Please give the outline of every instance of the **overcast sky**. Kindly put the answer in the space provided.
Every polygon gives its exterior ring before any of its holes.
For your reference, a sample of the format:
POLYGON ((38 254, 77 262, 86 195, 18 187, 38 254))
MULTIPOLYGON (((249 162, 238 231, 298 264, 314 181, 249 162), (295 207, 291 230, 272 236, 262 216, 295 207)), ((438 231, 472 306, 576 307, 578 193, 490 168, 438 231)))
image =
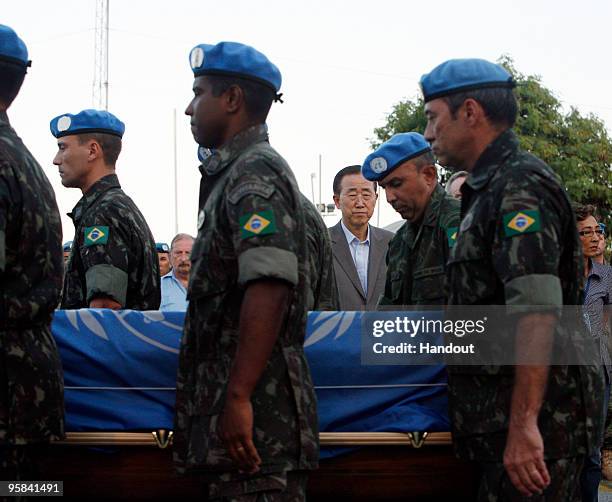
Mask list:
MULTIPOLYGON (((191 97, 192 74, 188 62, 189 49, 198 44, 230 40, 250 44, 267 55, 282 71, 285 104, 274 104, 268 122, 272 145, 288 160, 304 193, 312 199, 311 173, 315 173, 315 200, 319 201, 318 155, 322 155, 322 201, 331 203, 333 174, 346 165, 360 164, 370 151, 368 140, 397 101, 417 96, 420 76, 448 58, 477 57, 494 60, 504 53, 510 55, 521 73, 538 75, 566 106, 574 105, 583 113, 596 113, 612 130, 612 67, 610 63, 612 1, 521 0, 512 2, 440 0, 436 2, 394 1, 245 1, 218 2, 196 1, 110 0, 109 110, 127 124, 122 153, 116 168, 124 190, 133 198, 145 216, 157 240, 169 242, 175 232, 173 173, 173 113, 177 111, 178 207, 179 231, 195 234, 199 180, 197 152, 184 111, 191 97)), ((54 187, 62 215, 71 210, 81 196, 80 190, 63 188, 52 160, 57 147, 48 127, 53 116, 92 107, 96 0, 0 1, 0 23, 12 26, 26 43, 33 63, 19 97, 9 110, 10 121, 45 170, 54 187)), ((399 218, 383 199, 380 214, 381 227, 399 218)), ((71 220, 63 216, 64 240, 72 239, 74 231, 71 220)), ((326 218, 329 226, 338 220, 338 214, 326 218)))

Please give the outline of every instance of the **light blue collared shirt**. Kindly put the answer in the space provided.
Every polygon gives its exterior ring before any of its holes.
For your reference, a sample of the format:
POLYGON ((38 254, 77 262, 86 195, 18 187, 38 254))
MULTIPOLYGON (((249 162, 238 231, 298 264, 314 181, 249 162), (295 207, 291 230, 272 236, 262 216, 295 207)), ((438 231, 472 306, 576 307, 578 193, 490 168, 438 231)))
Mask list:
POLYGON ((161 301, 160 310, 165 311, 186 311, 188 304, 186 297, 187 292, 186 289, 178 279, 174 275, 172 270, 161 278, 161 301))
POLYGON ((364 294, 367 295, 367 281, 370 245, 370 229, 369 224, 366 238, 364 241, 360 241, 344 224, 341 219, 341 226, 347 240, 350 250, 364 294))

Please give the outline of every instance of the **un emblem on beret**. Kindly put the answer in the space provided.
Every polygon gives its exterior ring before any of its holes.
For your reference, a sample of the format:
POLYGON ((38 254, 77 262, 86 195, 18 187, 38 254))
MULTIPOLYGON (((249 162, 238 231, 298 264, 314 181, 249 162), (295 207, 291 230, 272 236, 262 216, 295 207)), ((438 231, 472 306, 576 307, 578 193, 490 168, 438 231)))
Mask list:
POLYGON ((381 157, 376 157, 370 161, 370 167, 372 171, 378 174, 379 174, 387 170, 387 163, 385 158, 381 157))
POLYGON ((195 69, 201 67, 204 61, 204 52, 202 48, 200 47, 195 47, 192 51, 190 55, 190 61, 192 69, 195 69))
POLYGON ((58 131, 61 132, 65 131, 69 129, 71 125, 71 118, 68 116, 63 116, 58 119, 57 126, 58 131))

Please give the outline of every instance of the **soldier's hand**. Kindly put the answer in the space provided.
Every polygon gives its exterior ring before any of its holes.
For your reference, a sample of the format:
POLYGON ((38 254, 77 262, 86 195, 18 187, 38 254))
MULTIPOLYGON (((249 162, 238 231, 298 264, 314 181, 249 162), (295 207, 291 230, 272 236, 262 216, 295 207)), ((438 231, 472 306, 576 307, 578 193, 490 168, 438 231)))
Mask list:
POLYGON ((528 424, 510 425, 503 460, 505 468, 512 483, 522 495, 529 496, 540 493, 550 484, 550 477, 544 459, 544 449, 542 437, 535 421, 528 424))
POLYGON ((224 443, 232 459, 241 470, 251 474, 258 472, 261 460, 252 440, 253 428, 253 412, 251 403, 249 399, 237 398, 228 396, 223 412, 220 417, 218 434, 224 443))

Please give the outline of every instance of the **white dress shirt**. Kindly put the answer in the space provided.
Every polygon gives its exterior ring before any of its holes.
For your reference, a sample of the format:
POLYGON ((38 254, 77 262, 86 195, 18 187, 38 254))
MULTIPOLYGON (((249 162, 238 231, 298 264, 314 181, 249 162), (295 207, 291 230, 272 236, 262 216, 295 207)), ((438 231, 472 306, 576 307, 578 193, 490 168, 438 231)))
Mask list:
POLYGON ((344 224, 341 219, 341 226, 347 240, 348 244, 356 269, 364 293, 367 297, 367 281, 369 257, 370 245, 370 229, 369 224, 365 241, 360 241, 344 224))

